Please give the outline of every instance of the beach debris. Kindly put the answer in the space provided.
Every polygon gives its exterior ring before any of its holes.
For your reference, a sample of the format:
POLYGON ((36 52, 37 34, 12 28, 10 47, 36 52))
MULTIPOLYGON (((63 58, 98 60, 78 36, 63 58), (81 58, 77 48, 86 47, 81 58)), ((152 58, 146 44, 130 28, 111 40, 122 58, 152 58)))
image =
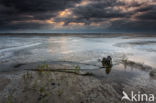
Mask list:
POLYGON ((108 75, 111 71, 113 65, 112 62, 112 57, 110 56, 106 56, 108 57, 103 57, 101 61, 101 59, 98 59, 98 62, 101 62, 102 66, 102 67, 99 68, 105 68, 106 75, 107 73, 108 75))
POLYGON ((107 58, 105 57, 104 56, 101 62, 102 64, 102 67, 112 67, 112 60, 111 56, 107 56, 107 58))
POLYGON ((41 69, 24 69, 30 71, 34 71, 41 72, 39 71, 46 72, 61 72, 74 74, 79 75, 85 76, 89 76, 93 75, 93 73, 82 71, 78 71, 80 72, 75 71, 75 69, 43 69, 45 70, 41 69))

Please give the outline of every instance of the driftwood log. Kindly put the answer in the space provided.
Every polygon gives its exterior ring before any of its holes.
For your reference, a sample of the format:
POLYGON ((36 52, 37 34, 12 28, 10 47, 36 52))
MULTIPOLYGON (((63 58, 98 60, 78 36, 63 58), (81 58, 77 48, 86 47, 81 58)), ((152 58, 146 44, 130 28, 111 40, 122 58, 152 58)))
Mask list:
MULTIPOLYGON (((46 72, 59 72, 70 73, 78 75, 86 76, 90 76, 94 74, 93 73, 84 71, 80 71, 80 68, 79 70, 75 69, 50 69, 46 68, 48 69, 24 69, 26 70, 33 71, 44 72, 48 71, 46 72)), ((107 56, 107 58, 103 57, 102 62, 101 60, 102 66, 103 67, 97 66, 101 68, 98 69, 102 68, 106 68, 107 73, 109 73, 111 69, 112 65, 112 60, 111 56, 107 56)), ((92 64, 88 64, 86 65, 90 65, 92 64)), ((86 69, 84 70, 88 70, 90 69, 86 69)), ((98 65, 93 65, 96 66, 98 65)))
POLYGON ((101 60, 102 66, 103 67, 107 67, 105 68, 110 67, 112 67, 112 60, 111 56, 107 56, 107 58, 103 57, 102 62, 101 60))
POLYGON ((90 76, 94 74, 90 72, 81 71, 77 71, 74 69, 24 69, 30 71, 44 72, 61 72, 74 74, 79 75, 86 76, 90 76))

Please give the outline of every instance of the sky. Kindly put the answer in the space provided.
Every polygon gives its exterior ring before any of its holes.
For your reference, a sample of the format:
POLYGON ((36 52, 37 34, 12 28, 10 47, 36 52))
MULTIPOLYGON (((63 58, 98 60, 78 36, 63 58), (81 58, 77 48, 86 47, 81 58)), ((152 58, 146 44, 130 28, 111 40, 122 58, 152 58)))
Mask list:
POLYGON ((63 33, 70 32, 156 32, 156 0, 0 0, 0 32, 36 32, 38 33, 43 32, 47 33, 54 32, 59 32, 63 33))

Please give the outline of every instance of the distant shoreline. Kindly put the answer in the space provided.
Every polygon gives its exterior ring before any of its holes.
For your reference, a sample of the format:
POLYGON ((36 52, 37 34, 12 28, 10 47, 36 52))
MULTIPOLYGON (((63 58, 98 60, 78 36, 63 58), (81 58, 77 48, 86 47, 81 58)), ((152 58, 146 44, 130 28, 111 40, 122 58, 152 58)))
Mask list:
POLYGON ((156 37, 156 33, 0 33, 0 36, 69 36, 84 37, 98 37, 96 36, 101 37, 117 37, 121 36, 136 37, 156 37))

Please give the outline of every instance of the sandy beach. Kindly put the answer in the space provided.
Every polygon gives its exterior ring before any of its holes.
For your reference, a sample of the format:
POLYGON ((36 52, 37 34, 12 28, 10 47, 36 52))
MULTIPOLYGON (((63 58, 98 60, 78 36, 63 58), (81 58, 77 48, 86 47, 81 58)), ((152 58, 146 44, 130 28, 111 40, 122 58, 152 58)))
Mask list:
MULTIPOLYGON (((94 75, 88 76, 84 76, 67 73, 61 72, 50 72, 42 71, 44 72, 34 71, 29 71, 29 70, 13 72, 9 73, 3 73, 2 72, 0 82, 1 80, 0 91, 0 99, 1 103, 53 103, 51 102, 58 103, 105 103, 109 102, 114 103, 122 103, 121 101, 122 95, 123 97, 122 91, 127 91, 125 92, 130 93, 132 90, 136 92, 139 91, 142 93, 154 93, 155 95, 155 79, 152 79, 149 74, 149 71, 145 71, 140 69, 137 69, 132 72, 130 72, 132 67, 128 66, 126 70, 125 71, 121 71, 121 66, 120 69, 117 65, 112 68, 112 71, 111 75, 107 75, 105 68, 93 70, 87 70, 87 72, 90 72, 94 75), (119 69, 114 70, 113 71, 114 67, 119 69), (141 79, 148 80, 146 81, 142 81, 141 79)), ((61 69, 65 68, 69 70, 70 66, 59 66, 46 64, 50 66, 47 68, 54 69, 61 69)), ((30 65, 23 65, 24 68, 29 68, 30 70, 30 65)), ((134 66, 138 66, 137 64, 134 66)), ((85 71, 86 73, 86 70, 82 70, 85 71)))
MULTIPOLYGON (((125 103, 123 102, 130 103, 132 102, 125 100, 121 100, 123 96, 123 90, 130 96, 132 91, 137 94, 151 94, 156 95, 156 76, 155 65, 153 61, 155 58, 154 46, 151 52, 148 47, 154 44, 155 37, 152 42, 150 37, 146 37, 144 40, 140 39, 145 37, 130 38, 126 37, 110 37, 109 40, 105 37, 101 38, 97 37, 98 38, 92 37, 93 38, 81 37, 64 36, 56 37, 38 37, 29 37, 28 41, 24 41, 26 37, 15 37, 17 38, 8 37, 9 40, 16 41, 16 46, 7 43, 6 48, 1 49, 0 53, 4 55, 0 56, 1 59, 0 64, 0 103, 125 103), (113 64, 112 68, 101 68, 101 63, 97 60, 109 55, 113 58, 113 64), (71 73, 52 71, 45 71, 46 69, 51 70, 72 70, 77 72, 77 67, 79 68, 79 72, 92 74, 90 75, 80 75, 71 73), (42 71, 31 71, 35 69, 42 69, 42 71), (146 59, 140 58, 143 53, 146 59), (23 38, 23 44, 21 44, 21 38, 23 38), (133 49, 133 51, 125 51, 127 50, 133 49), (18 39, 20 39, 20 43, 18 44, 18 39), (147 52, 150 53, 147 57, 147 52), (110 41, 114 39, 114 42, 110 41), (96 45, 94 48, 93 44, 96 45)), ((143 103, 146 101, 142 101, 139 103, 143 103)))

